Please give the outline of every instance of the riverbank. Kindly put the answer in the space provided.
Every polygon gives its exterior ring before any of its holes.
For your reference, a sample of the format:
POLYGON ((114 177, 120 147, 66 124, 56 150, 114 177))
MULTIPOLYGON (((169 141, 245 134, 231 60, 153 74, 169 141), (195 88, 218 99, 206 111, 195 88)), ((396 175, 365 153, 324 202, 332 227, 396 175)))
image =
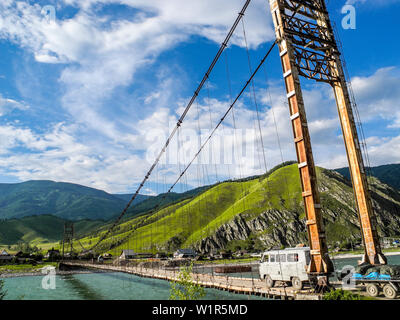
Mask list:
MULTIPOLYGON (((357 258, 362 258, 363 254, 357 253, 347 253, 345 254, 340 254, 332 256, 332 259, 340 259, 357 258)), ((400 257, 400 251, 395 251, 391 252, 384 252, 384 255, 387 256, 394 256, 399 255, 400 257)))
MULTIPOLYGON (((41 264, 33 266, 34 265, 28 265, 24 264, 18 265, 10 265, 0 266, 0 279, 3 278, 21 277, 30 276, 43 276, 49 272, 42 273, 42 270, 48 268, 55 268, 56 272, 56 275, 84 274, 93 273, 93 272, 93 270, 59 270, 59 263, 55 262, 51 262, 49 263, 41 264)), ((105 272, 100 270, 96 270, 95 272, 105 272)))
MULTIPOLYGON (((0 279, 11 278, 19 277, 38 276, 42 276, 46 275, 40 272, 42 271, 37 271, 39 272, 28 272, 10 273, 6 273, 0 274, 0 279)), ((108 271, 98 270, 82 270, 66 271, 62 271, 56 270, 56 275, 65 275, 82 274, 103 273, 108 273, 108 271)))

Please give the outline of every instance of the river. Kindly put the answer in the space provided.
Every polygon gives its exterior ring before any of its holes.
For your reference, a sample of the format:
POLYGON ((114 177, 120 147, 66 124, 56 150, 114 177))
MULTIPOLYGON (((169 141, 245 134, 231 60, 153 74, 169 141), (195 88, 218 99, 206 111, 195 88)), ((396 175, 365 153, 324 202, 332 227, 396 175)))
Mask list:
MULTIPOLYGON (((164 280, 145 278, 123 273, 92 273, 88 274, 56 275, 56 289, 42 289, 42 276, 29 276, 9 278, 4 279, 7 294, 4 300, 113 300, 168 300, 170 292, 170 283, 164 280)), ((206 289, 204 299, 211 300, 248 300, 249 296, 231 293, 214 289, 206 289)), ((262 299, 259 297, 251 296, 250 299, 262 299)))
MULTIPOLYGON (((5 288, 7 291, 6 300, 100 300, 104 299, 111 300, 165 300, 169 298, 170 287, 170 283, 163 280, 144 278, 133 275, 122 273, 92 273, 88 274, 56 275, 56 289, 42 289, 42 276, 31 276, 8 278, 4 278, 5 288)), ((205 289, 206 295, 203 299, 214 300, 235 300, 260 299, 260 297, 237 294, 227 292, 214 289, 205 289)), ((347 258, 345 259, 334 259, 335 270, 339 270, 344 266, 351 265, 356 267, 358 258, 347 258)), ((400 255, 387 257, 389 264, 400 265, 400 255)), ((247 274, 237 274, 231 276, 257 277, 257 271, 252 273, 247 274)))

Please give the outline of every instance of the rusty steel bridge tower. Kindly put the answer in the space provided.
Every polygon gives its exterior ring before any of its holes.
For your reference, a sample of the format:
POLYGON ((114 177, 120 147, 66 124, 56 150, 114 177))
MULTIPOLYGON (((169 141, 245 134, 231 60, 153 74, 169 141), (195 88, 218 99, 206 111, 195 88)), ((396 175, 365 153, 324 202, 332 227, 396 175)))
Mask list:
POLYGON ((376 223, 368 188, 366 174, 349 92, 337 43, 324 0, 270 0, 270 4, 282 65, 294 136, 306 215, 306 222, 311 252, 311 261, 308 272, 323 275, 333 271, 333 265, 329 257, 321 211, 320 197, 317 187, 317 179, 300 80, 300 76, 309 79, 330 84, 334 91, 349 164, 354 193, 356 200, 365 253, 362 262, 367 262, 373 264, 386 264, 386 259, 382 253, 376 228, 376 223))

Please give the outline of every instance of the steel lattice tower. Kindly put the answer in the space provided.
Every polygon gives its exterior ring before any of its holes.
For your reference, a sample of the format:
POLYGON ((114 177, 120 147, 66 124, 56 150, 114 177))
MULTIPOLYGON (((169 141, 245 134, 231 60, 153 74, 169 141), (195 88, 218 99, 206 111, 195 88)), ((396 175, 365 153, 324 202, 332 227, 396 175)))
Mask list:
POLYGON ((64 225, 63 243, 62 252, 62 257, 64 258, 65 249, 66 250, 68 250, 68 246, 69 248, 70 257, 72 257, 73 249, 74 227, 74 224, 71 222, 66 222, 64 225))

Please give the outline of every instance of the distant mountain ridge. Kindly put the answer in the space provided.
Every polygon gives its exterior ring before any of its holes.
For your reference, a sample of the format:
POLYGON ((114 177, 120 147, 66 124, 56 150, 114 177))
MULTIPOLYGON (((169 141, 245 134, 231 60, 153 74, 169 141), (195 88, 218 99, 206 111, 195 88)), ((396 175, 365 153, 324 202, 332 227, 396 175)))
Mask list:
MULTIPOLYGON (((373 176, 374 176, 384 183, 389 185, 395 188, 400 190, 400 164, 390 164, 386 165, 379 166, 371 167, 371 172, 373 176)), ((335 170, 350 180, 351 179, 349 170, 348 166, 344 168, 335 169, 335 170)))
MULTIPOLYGON (((112 194, 113 196, 123 200, 127 203, 130 201, 133 196, 133 194, 112 194)), ((155 196, 144 195, 138 194, 136 197, 134 202, 137 203, 141 202, 150 198, 152 198, 155 196)))
MULTIPOLYGON (((113 195, 104 191, 72 183, 58 182, 43 180, 36 180, 19 183, 9 184, 0 184, 0 219, 4 219, 21 218, 29 216, 44 215, 53 215, 53 216, 74 221, 85 219, 96 220, 108 220, 123 209, 128 202, 123 195, 113 195)), ((136 204, 148 198, 141 195, 135 201, 136 204)))

